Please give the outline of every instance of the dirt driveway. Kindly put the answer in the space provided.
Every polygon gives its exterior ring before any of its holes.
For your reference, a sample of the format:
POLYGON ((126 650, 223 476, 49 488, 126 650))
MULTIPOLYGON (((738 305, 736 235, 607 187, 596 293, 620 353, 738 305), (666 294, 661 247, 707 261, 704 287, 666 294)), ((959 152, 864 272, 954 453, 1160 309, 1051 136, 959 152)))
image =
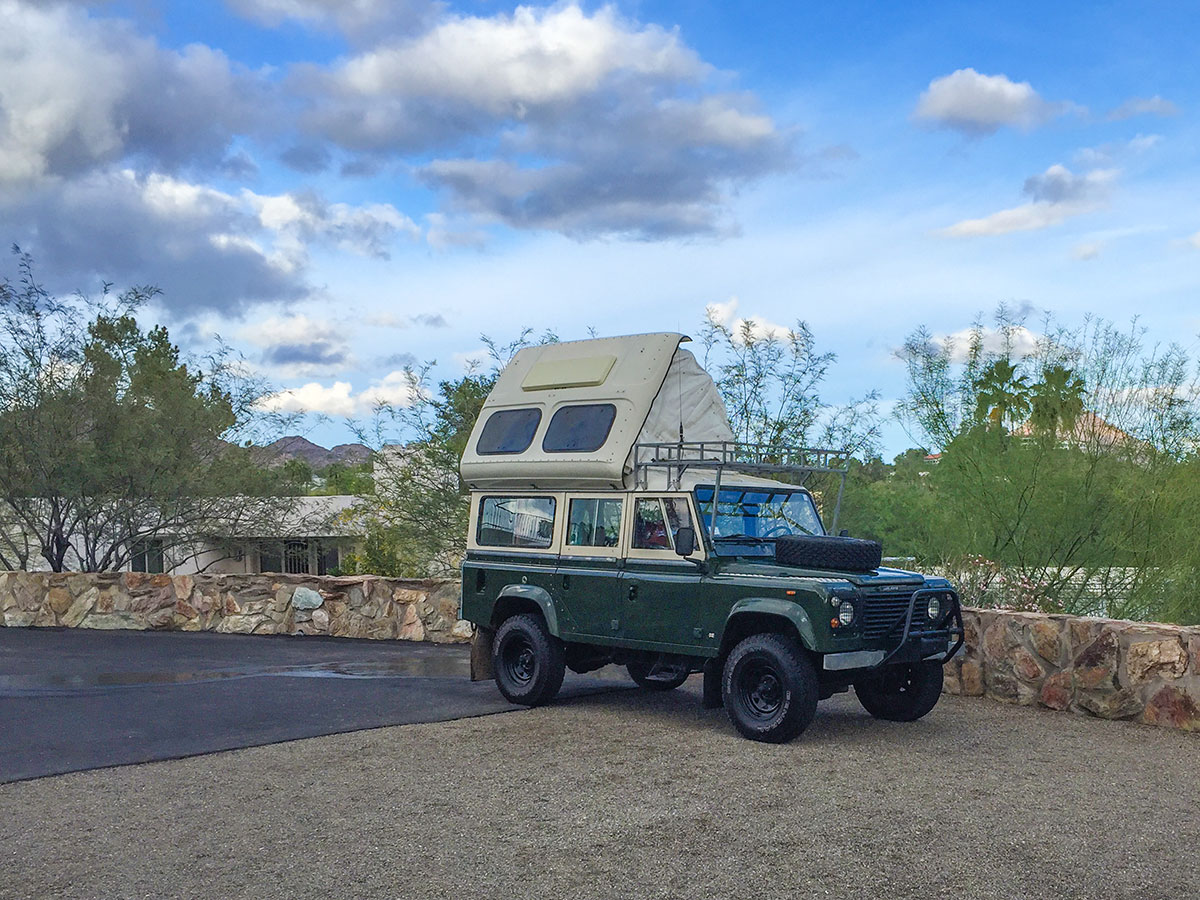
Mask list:
POLYGON ((702 710, 695 680, 667 696, 621 691, 578 697, 545 709, 463 720, 377 729, 146 765, 87 772, 0 786, 0 897, 428 897, 697 898, 701 897, 964 898, 1184 898, 1200 891, 1200 737, 949 696, 926 720, 909 726, 875 722, 848 695, 826 702, 803 739, 782 748, 738 739, 720 711, 702 710))

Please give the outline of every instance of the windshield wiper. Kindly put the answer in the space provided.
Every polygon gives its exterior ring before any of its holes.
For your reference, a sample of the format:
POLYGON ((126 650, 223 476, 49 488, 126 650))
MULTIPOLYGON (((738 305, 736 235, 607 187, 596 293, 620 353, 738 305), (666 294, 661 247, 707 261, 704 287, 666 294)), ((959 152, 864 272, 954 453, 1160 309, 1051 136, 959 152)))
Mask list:
POLYGON ((763 537, 743 535, 731 535, 727 536, 719 536, 712 539, 716 542, 733 542, 754 544, 769 543, 773 543, 778 539, 773 537, 763 537))

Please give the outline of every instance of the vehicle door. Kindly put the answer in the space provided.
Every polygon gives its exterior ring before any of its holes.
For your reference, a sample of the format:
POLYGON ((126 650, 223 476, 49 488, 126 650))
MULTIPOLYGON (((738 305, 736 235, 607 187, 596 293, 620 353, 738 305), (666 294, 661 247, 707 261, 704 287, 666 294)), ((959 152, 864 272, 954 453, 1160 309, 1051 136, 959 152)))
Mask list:
POLYGON ((627 531, 628 547, 621 581, 624 598, 624 618, 622 636, 624 641, 659 645, 658 649, 684 649, 706 644, 700 631, 697 604, 701 573, 697 562, 703 559, 703 549, 700 545, 688 558, 676 554, 676 537, 683 526, 695 528, 695 519, 687 495, 634 496, 628 519, 627 531))
POLYGON ((565 530, 556 576, 556 594, 567 614, 569 631, 580 635, 609 638, 617 638, 622 614, 621 589, 619 580, 622 564, 620 548, 625 505, 623 495, 567 495, 565 530))

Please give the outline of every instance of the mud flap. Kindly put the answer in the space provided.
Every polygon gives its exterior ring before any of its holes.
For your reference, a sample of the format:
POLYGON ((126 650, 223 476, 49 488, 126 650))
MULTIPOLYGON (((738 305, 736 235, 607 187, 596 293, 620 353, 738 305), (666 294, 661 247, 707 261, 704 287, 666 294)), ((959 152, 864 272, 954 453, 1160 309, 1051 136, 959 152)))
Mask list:
POLYGON ((472 637, 470 659, 470 678, 472 682, 490 680, 494 678, 494 671, 492 665, 492 655, 494 631, 481 626, 477 626, 472 637))
POLYGON ((703 667, 703 684, 702 707, 708 709, 719 708, 723 706, 722 697, 721 679, 722 669, 719 659, 707 659, 703 667))

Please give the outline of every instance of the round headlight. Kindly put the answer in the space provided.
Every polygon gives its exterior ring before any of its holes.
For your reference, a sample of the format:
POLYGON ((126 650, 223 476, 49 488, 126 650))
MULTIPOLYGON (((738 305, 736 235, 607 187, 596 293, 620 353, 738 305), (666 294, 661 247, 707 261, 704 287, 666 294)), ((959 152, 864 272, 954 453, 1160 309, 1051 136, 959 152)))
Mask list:
POLYGON ((929 620, 937 620, 941 614, 942 608, 940 596, 935 595, 931 595, 928 600, 927 612, 929 620))
POLYGON ((838 620, 844 626, 848 626, 853 623, 855 615, 855 606, 849 601, 842 601, 838 608, 838 620))

